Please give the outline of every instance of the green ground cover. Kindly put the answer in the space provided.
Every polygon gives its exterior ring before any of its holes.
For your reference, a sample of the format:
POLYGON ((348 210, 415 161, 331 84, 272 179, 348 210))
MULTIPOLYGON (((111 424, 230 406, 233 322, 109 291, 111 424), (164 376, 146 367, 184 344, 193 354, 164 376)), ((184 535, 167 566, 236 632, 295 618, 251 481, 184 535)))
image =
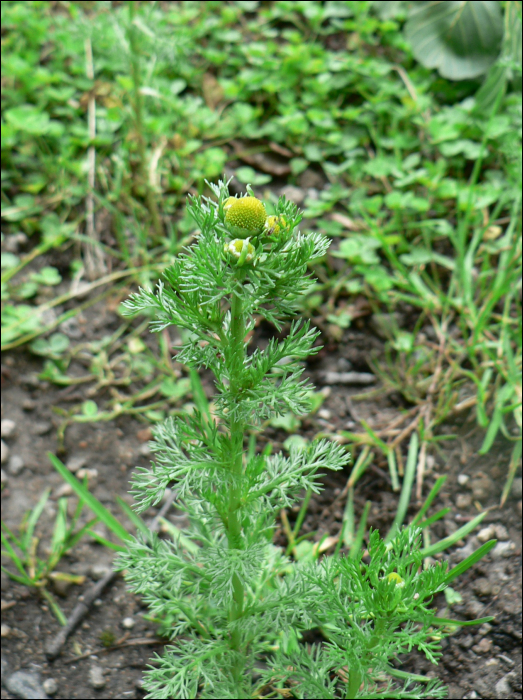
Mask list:
MULTIPOLYGON (((453 411, 472 407, 485 434, 481 452, 488 452, 500 430, 513 445, 508 474, 513 478, 521 452, 521 3, 464 3, 500 7, 488 23, 490 33, 474 75, 465 63, 424 56, 423 33, 436 28, 439 17, 408 16, 410 3, 334 2, 221 2, 137 3, 3 2, 2 195, 4 225, 2 261, 2 350, 25 346, 45 359, 44 378, 62 384, 94 381, 94 387, 132 386, 132 395, 99 402, 96 396, 64 415, 64 421, 108 420, 128 412, 156 422, 190 391, 189 379, 173 380, 165 337, 155 353, 139 337, 143 329, 122 318, 120 329, 104 339, 76 345, 59 328, 87 306, 119 290, 123 299, 132 284, 151 284, 194 231, 183 204, 188 193, 209 193, 204 180, 216 181, 224 172, 258 189, 273 204, 283 184, 298 186, 303 192, 304 227, 337 238, 333 256, 317 261, 316 272, 322 283, 304 300, 303 311, 322 320, 334 339, 353 323, 353 301, 364 297, 384 322, 388 357, 374 366, 388 388, 397 390, 415 407, 411 428, 419 433, 422 456, 438 438, 436 427, 453 411), (80 355, 89 362, 85 377, 70 376, 68 367, 80 355), (409 308, 418 318, 414 326, 397 323, 395 313, 409 308), (63 251, 67 264, 50 266, 48 255, 63 251)), ((401 445, 383 441, 370 431, 341 435, 367 458, 370 447, 386 453, 393 474, 401 445)))

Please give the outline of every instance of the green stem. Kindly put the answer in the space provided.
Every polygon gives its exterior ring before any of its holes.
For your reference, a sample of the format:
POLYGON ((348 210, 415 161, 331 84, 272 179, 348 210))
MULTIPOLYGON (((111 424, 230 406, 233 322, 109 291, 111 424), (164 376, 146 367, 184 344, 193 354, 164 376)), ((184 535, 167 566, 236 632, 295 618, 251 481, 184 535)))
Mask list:
MULTIPOLYGON (((241 539, 242 527, 240 516, 241 486, 241 477, 243 469, 243 445, 245 424, 243 420, 233 413, 229 426, 230 433, 231 479, 228 510, 228 543, 230 549, 242 549, 241 539)), ((239 400, 245 358, 245 321, 241 297, 233 293, 231 301, 230 355, 229 364, 230 390, 234 404, 239 400)), ((235 573, 232 580, 233 590, 233 595, 229 618, 231 622, 239 619, 243 615, 244 595, 244 588, 240 577, 235 573)), ((239 692, 238 697, 246 697, 241 689, 241 680, 243 673, 244 661, 239 661, 234 664, 232 671, 239 692)), ((236 629, 231 635, 230 644, 233 651, 241 653, 241 633, 236 629)))
MULTIPOLYGON (((374 653, 374 648, 378 646, 383 638, 386 628, 386 624, 385 620, 378 618, 375 623, 374 631, 369 640, 367 646, 367 650, 362 660, 368 667, 373 665, 372 660, 374 653)), ((353 700, 357 698, 360 686, 363 680, 363 672, 359 669, 351 668, 349 663, 349 680, 347 685, 347 689, 345 697, 348 700, 353 700)))
POLYGON ((140 91, 141 86, 139 60, 139 47, 136 38, 136 29, 134 25, 134 21, 137 2, 132 1, 128 3, 129 9, 129 38, 132 76, 133 82, 133 104, 136 132, 138 145, 139 165, 139 175, 142 186, 145 192, 147 207, 150 213, 155 233, 158 238, 163 238, 163 232, 157 204, 155 196, 148 179, 146 167, 146 151, 143 121, 143 104, 142 95, 140 91))

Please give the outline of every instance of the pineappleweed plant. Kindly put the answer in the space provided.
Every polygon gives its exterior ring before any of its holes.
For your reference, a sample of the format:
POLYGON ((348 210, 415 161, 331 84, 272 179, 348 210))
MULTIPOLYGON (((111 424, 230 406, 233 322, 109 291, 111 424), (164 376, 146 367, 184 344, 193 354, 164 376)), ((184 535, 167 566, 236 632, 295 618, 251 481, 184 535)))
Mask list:
POLYGON ((351 557, 333 556, 321 562, 293 563, 272 542, 277 511, 293 505, 303 489, 320 490, 319 469, 340 469, 349 462, 349 454, 334 441, 316 440, 306 449, 291 448, 288 456, 245 449, 246 437, 264 419, 290 412, 304 415, 309 409, 310 383, 301 379, 303 360, 320 349, 314 344, 319 333, 306 322, 292 321, 287 336, 247 355, 248 338, 257 317, 264 317, 281 332, 284 322, 296 315, 295 302, 311 286, 308 264, 326 253, 330 241, 316 233, 301 234, 298 229, 300 217, 295 205, 280 197, 274 216, 267 216, 263 203, 249 190, 243 197, 230 197, 226 184, 210 185, 216 198, 190 198, 188 208, 199 229, 196 243, 175 259, 154 292, 142 289, 125 303, 128 313, 154 309, 153 332, 175 325, 189 332, 175 359, 190 367, 211 369, 216 385, 213 415, 200 410, 167 420, 155 429, 156 464, 135 471, 132 490, 139 512, 159 502, 168 486, 177 489, 178 506, 186 512, 191 529, 170 540, 139 535, 118 562, 132 591, 142 595, 156 619, 162 620, 174 643, 151 666, 144 679, 149 698, 232 698, 273 697, 274 693, 297 697, 389 697, 394 687, 395 697, 444 697, 441 685, 429 679, 425 688, 411 687, 413 678, 394 669, 390 663, 398 654, 417 646, 435 663, 443 632, 434 633, 434 616, 426 606, 436 592, 443 590, 452 577, 442 565, 421 572, 420 529, 406 528, 387 546, 374 531, 369 541, 370 564, 364 563, 362 551, 351 557), (329 642, 311 649, 299 644, 300 631, 319 627, 329 642))

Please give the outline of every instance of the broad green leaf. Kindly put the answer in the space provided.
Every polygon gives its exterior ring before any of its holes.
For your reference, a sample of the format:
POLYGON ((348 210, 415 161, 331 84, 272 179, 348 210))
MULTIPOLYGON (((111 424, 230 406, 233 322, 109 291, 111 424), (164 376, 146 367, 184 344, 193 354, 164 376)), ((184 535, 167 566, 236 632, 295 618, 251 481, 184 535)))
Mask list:
POLYGON ((414 55, 421 64, 428 68, 436 68, 442 76, 451 80, 463 80, 477 77, 485 73, 494 62, 500 51, 503 32, 503 25, 500 2, 490 1, 475 1, 447 0, 438 2, 416 2, 405 28, 406 38, 411 44, 414 55))

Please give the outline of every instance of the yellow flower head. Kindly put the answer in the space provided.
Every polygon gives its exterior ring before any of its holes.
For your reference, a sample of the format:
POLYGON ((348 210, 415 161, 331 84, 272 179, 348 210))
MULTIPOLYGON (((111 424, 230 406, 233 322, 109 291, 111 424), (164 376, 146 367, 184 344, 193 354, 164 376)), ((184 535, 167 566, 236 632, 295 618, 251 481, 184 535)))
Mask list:
POLYGON ((281 230, 287 226, 287 222, 283 216, 270 216, 266 218, 265 227, 265 231, 270 235, 275 235, 279 234, 281 230))
POLYGON ((256 236, 263 230, 267 217, 266 211, 262 202, 256 198, 251 196, 239 198, 229 198, 224 202, 225 218, 225 226, 231 233, 239 238, 244 238, 256 236))

